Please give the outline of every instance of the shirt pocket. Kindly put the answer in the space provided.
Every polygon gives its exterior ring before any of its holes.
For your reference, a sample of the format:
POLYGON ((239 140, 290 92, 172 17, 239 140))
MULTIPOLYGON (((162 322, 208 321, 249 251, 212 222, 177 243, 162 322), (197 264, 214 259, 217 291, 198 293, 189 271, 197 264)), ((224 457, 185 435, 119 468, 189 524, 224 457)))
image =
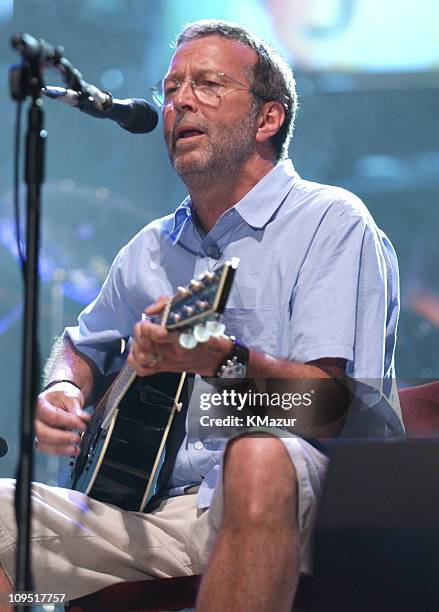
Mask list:
POLYGON ((265 308, 226 308, 224 312, 224 322, 226 326, 225 334, 236 336, 249 346, 274 355, 278 352, 278 338, 279 316, 278 310, 265 308))

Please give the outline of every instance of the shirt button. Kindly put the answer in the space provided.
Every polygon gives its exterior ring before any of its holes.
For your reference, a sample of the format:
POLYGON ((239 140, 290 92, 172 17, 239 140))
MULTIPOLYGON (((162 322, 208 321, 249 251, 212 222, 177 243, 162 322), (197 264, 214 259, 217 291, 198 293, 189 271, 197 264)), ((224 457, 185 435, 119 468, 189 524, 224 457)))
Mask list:
POLYGON ((206 250, 207 254, 207 255, 212 256, 214 252, 214 247, 210 246, 208 246, 206 250))
POLYGON ((204 446, 202 442, 198 440, 194 443, 194 447, 196 450, 200 450, 203 449, 204 446))

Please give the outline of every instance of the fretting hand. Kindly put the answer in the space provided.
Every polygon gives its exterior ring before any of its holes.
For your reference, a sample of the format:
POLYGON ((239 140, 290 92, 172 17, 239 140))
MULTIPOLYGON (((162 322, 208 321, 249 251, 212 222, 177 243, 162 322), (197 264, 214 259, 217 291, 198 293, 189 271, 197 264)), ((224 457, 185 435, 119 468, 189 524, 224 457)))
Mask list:
MULTIPOLYGON (((127 360, 139 376, 146 376, 162 372, 186 372, 197 373, 204 376, 215 376, 219 366, 232 349, 232 341, 225 335, 210 338, 207 342, 200 343, 193 349, 187 349, 182 347, 179 342, 180 332, 167 330, 163 327, 145 319, 135 325, 133 342, 129 356, 127 360)), ((162 297, 144 311, 146 315, 160 315, 168 301, 168 297, 162 297)))

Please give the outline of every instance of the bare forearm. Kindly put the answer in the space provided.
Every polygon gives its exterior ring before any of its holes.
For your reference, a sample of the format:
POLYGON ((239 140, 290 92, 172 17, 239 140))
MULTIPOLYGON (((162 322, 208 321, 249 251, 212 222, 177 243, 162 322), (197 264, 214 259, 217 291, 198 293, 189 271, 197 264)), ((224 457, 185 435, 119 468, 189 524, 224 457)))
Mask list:
POLYGON ((335 375, 339 374, 339 370, 332 370, 330 365, 324 369, 315 363, 304 363, 283 359, 276 358, 252 348, 250 352, 248 368, 248 376, 252 378, 281 379, 296 379, 294 380, 309 379, 330 378, 335 375))
POLYGON ((253 349, 250 352, 248 375, 254 380, 257 391, 267 393, 269 397, 274 395, 286 397, 306 397, 307 401, 302 404, 299 400, 286 414, 285 409, 273 407, 270 402, 266 410, 274 416, 294 417, 298 420, 292 432, 311 437, 328 437, 337 436, 343 428, 349 404, 350 397, 345 382, 345 360, 327 357, 308 363, 301 363, 283 359, 279 359, 253 349))
POLYGON ((96 373, 91 365, 78 351, 74 349, 71 343, 64 339, 58 338, 53 347, 49 358, 44 369, 44 386, 55 380, 70 380, 80 387, 87 403, 91 396, 94 386, 96 373))

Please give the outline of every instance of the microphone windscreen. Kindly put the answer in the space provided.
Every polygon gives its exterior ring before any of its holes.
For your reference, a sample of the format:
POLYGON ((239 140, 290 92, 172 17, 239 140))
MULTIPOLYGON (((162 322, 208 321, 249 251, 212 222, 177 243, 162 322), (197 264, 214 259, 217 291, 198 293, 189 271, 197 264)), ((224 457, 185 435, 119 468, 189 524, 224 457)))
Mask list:
POLYGON ((123 127, 127 130, 133 133, 148 133, 154 130, 158 122, 158 113, 146 100, 140 99, 132 99, 131 110, 128 120, 124 121, 123 127))
POLYGON ((7 454, 8 450, 8 444, 6 440, 6 439, 1 436, 0 437, 0 457, 2 457, 7 454))

